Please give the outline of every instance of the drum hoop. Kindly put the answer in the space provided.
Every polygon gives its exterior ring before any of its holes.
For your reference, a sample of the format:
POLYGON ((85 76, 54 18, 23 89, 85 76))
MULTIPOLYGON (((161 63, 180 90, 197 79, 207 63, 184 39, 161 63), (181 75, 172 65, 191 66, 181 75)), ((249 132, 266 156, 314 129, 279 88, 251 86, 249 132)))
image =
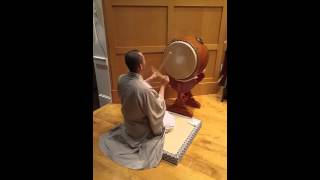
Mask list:
POLYGON ((196 53, 197 57, 197 61, 199 58, 199 54, 198 56, 199 53, 197 48, 193 45, 191 45, 193 44, 185 40, 179 39, 174 39, 168 43, 167 46, 168 46, 173 43, 177 41, 181 41, 186 43, 189 44, 196 53))
MULTIPOLYGON (((197 48, 194 47, 190 42, 183 40, 176 39, 169 42, 167 46, 168 46, 176 42, 179 42, 180 41, 185 43, 190 46, 191 46, 191 48, 194 52, 196 55, 196 62, 197 60, 196 66, 194 70, 190 75, 191 76, 197 69, 199 65, 198 63, 199 57, 197 48)), ((179 79, 175 79, 176 81, 187 82, 191 80, 195 79, 195 77, 190 77, 192 78, 179 79)))
POLYGON ((187 79, 180 80, 176 79, 174 80, 181 82, 188 82, 192 80, 197 79, 197 76, 187 79))

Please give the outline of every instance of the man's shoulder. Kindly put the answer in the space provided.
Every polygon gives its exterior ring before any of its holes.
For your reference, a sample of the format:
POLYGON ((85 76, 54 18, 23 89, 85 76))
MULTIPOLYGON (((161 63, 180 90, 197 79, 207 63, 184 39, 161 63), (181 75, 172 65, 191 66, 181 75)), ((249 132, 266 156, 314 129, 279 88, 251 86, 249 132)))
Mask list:
POLYGON ((118 81, 118 82, 124 78, 125 78, 126 74, 121 74, 120 76, 119 74, 118 81))
POLYGON ((151 86, 143 85, 144 86, 140 86, 138 89, 138 92, 139 90, 140 94, 144 94, 146 96, 150 96, 150 95, 154 96, 158 94, 155 89, 154 90, 151 86))

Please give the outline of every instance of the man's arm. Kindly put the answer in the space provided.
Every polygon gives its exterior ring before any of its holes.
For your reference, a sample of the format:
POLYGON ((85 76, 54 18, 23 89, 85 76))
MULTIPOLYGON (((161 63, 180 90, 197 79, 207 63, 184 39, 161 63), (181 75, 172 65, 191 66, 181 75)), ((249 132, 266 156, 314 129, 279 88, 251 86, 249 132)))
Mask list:
POLYGON ((160 90, 159 91, 159 95, 163 97, 164 98, 165 89, 167 85, 169 82, 169 77, 167 76, 163 76, 161 82, 160 90))
POLYGON ((157 77, 156 73, 153 73, 151 76, 144 80, 146 81, 146 82, 150 84, 151 81, 157 77))
POLYGON ((166 86, 165 85, 161 85, 160 87, 159 94, 161 96, 164 98, 164 95, 166 86))

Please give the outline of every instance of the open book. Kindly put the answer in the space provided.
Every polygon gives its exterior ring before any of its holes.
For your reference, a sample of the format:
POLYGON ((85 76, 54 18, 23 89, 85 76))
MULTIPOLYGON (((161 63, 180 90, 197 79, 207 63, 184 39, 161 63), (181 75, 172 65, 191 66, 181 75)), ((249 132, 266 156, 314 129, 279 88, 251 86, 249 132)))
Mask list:
POLYGON ((165 114, 163 120, 163 124, 165 128, 166 133, 167 132, 174 128, 175 126, 175 117, 167 111, 165 111, 165 114))

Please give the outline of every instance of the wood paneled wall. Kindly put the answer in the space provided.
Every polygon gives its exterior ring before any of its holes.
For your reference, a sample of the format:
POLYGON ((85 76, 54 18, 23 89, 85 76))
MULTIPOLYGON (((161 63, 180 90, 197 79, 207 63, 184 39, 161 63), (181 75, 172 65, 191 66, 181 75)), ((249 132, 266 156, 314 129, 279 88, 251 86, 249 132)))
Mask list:
MULTIPOLYGON (((224 51, 224 42, 226 39, 226 0, 145 0, 103 0, 103 6, 108 48, 112 94, 113 103, 118 103, 119 99, 117 92, 117 80, 119 75, 128 72, 124 59, 124 53, 132 49, 139 49, 144 53, 147 65, 146 71, 142 74, 146 77, 151 74, 150 66, 159 67, 162 61, 163 55, 163 51, 169 41, 173 39, 182 37, 186 35, 201 36, 209 50, 209 59, 205 74, 206 78, 191 91, 196 95, 216 93, 218 88, 218 79, 224 51)), ((176 96, 176 92, 169 88, 166 93, 166 97, 172 97, 176 96)), ((153 82, 151 86, 158 88, 160 82, 153 82)))

